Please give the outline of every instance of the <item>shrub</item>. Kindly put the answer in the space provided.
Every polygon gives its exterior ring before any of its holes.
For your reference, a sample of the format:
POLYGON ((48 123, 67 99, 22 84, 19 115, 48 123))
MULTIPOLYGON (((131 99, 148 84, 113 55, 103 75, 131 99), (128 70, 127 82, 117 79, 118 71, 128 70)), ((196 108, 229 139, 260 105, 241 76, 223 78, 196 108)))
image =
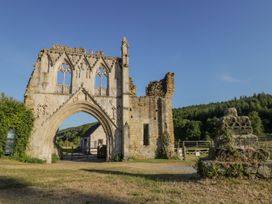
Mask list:
POLYGON ((34 118, 31 110, 24 106, 24 104, 13 99, 5 96, 6 95, 2 94, 0 96, 0 156, 4 155, 6 141, 7 137, 7 134, 10 129, 14 129, 16 134, 15 144, 12 155, 16 158, 21 158, 25 157, 25 152, 29 139, 30 134, 33 126, 34 118))
POLYGON ((24 154, 23 155, 17 156, 12 156, 9 158, 17 160, 21 162, 30 163, 41 163, 39 164, 44 163, 47 161, 40 159, 31 157, 24 154))
POLYGON ((170 151, 169 150, 169 136, 168 132, 165 131, 162 135, 161 140, 161 147, 159 151, 158 150, 158 155, 156 156, 160 159, 170 159, 172 156, 170 151))
POLYGON ((123 155, 121 154, 115 154, 112 159, 112 161, 117 162, 118 162, 123 160, 123 155))
POLYGON ((52 164, 53 163, 55 163, 60 160, 59 156, 55 153, 53 153, 51 157, 52 164))

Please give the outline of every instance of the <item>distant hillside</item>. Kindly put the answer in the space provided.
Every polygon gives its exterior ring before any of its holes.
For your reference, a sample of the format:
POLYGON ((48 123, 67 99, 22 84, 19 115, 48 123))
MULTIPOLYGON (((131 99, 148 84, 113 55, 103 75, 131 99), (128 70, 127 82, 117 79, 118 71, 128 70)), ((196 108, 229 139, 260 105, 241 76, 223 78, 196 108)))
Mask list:
POLYGON ((216 122, 219 118, 223 116, 224 110, 230 107, 235 107, 237 110, 239 115, 248 115, 252 121, 254 132, 258 135, 272 132, 272 95, 261 93, 249 97, 245 96, 241 96, 239 99, 235 98, 232 100, 224 102, 212 103, 201 105, 196 105, 180 108, 173 109, 174 128, 175 134, 175 140, 190 140, 209 139, 214 137, 214 131, 216 122))
POLYGON ((72 127, 64 129, 58 131, 56 135, 56 142, 58 145, 65 146, 71 146, 71 145, 75 146, 79 146, 80 142, 80 137, 92 126, 98 123, 96 122, 92 123, 88 123, 80 126, 72 127))

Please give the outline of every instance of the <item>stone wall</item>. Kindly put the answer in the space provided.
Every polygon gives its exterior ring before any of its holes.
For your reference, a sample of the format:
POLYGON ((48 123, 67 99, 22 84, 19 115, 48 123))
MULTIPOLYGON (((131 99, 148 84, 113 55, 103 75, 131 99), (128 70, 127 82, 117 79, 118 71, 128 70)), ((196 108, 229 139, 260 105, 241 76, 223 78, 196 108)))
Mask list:
POLYGON ((129 121, 130 129, 130 146, 129 144, 130 152, 130 157, 137 158, 153 158, 156 156, 156 152, 158 147, 159 137, 161 131, 162 125, 161 119, 159 113, 161 113, 161 110, 158 110, 158 105, 159 97, 146 96, 144 97, 131 97, 130 100, 131 104, 130 113, 130 123, 129 121), (144 145, 143 139, 144 124, 149 124, 149 145, 144 145))
POLYGON ((102 145, 106 145, 106 137, 103 127, 100 125, 90 136, 90 138, 91 146, 95 141, 98 146, 98 140, 103 140, 103 141, 102 145))
POLYGON ((173 154, 174 148, 174 134, 173 130, 172 107, 172 97, 174 89, 174 73, 167 73, 164 79, 157 81, 153 81, 147 86, 146 91, 147 96, 141 97, 131 97, 130 100, 131 107, 130 110, 130 135, 134 135, 130 139, 130 156, 134 158, 136 157, 145 158, 153 158, 157 156, 160 149, 162 145, 161 142, 161 136, 166 132, 169 134, 170 150, 173 154), (149 124, 149 145, 144 145, 143 143, 144 137, 143 139, 144 124, 149 124))
POLYGON ((169 136, 170 147, 170 151, 174 152, 174 129, 172 111, 172 98, 174 91, 175 86, 174 85, 174 73, 168 72, 162 80, 158 81, 154 81, 150 82, 146 88, 146 95, 149 96, 155 96, 160 97, 164 99, 162 104, 164 107, 162 111, 162 114, 164 114, 164 119, 163 124, 159 124, 164 127, 162 132, 159 134, 163 134, 164 131, 168 132, 169 136))

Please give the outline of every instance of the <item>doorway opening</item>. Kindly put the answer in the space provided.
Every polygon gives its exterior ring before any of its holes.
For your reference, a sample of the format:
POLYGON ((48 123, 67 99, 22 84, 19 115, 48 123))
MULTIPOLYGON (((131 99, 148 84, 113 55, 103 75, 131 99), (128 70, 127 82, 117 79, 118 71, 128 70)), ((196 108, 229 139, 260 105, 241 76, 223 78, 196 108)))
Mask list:
POLYGON ((55 136, 54 142, 56 153, 61 160, 69 160, 85 162, 97 161, 105 161, 107 157, 107 145, 108 143, 106 134, 102 125, 96 118, 89 114, 82 112, 78 112, 65 119, 59 127, 55 136))

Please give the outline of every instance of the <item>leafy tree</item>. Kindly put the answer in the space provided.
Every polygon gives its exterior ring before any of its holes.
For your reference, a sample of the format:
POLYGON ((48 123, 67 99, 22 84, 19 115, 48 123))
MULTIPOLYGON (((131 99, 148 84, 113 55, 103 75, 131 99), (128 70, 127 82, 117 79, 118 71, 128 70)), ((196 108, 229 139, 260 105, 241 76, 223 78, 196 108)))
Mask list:
POLYGON ((215 117, 211 118, 208 118, 206 124, 206 132, 205 136, 207 137, 207 135, 208 135, 210 139, 214 139, 216 137, 219 123, 219 119, 215 117))
POLYGON ((190 121, 188 122, 187 122, 184 128, 185 128, 186 135, 185 136, 187 140, 199 140, 201 136, 201 122, 199 121, 190 121))
POLYGON ((253 133, 258 136, 264 135, 263 134, 264 129, 261 118, 259 116, 258 112, 254 111, 253 111, 248 115, 251 121, 251 122, 253 129, 253 133))

